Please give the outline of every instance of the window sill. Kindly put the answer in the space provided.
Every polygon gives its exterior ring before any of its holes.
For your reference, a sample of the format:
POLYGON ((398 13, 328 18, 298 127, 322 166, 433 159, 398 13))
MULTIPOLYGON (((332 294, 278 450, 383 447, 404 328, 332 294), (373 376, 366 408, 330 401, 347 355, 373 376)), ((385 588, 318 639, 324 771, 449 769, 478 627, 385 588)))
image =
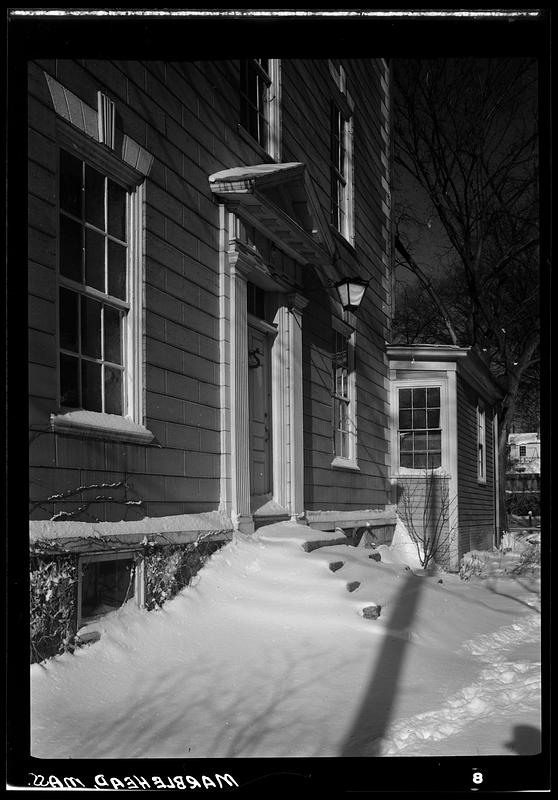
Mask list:
POLYGON ((350 251, 352 256, 357 257, 357 253, 356 248, 354 242, 354 231, 348 236, 347 236, 337 228, 334 224, 330 222, 329 224, 329 228, 333 236, 335 236, 344 246, 348 247, 350 251))
POLYGON ((358 472, 360 472, 360 468, 356 460, 339 457, 335 457, 331 463, 331 467, 335 469, 340 469, 358 472))
POLYGON ((264 162, 274 163, 276 160, 239 122, 237 125, 237 131, 241 138, 253 147, 261 156, 264 162))
POLYGON ((53 431, 72 435, 143 444, 150 444, 154 438, 154 434, 142 425, 134 422, 127 417, 83 410, 77 410, 51 415, 51 427, 53 431))
POLYGON ((398 478, 411 477, 425 478, 426 477, 432 475, 439 477, 449 477, 449 475, 442 467, 431 469, 426 468, 422 469, 415 469, 400 467, 396 471, 394 477, 398 478))

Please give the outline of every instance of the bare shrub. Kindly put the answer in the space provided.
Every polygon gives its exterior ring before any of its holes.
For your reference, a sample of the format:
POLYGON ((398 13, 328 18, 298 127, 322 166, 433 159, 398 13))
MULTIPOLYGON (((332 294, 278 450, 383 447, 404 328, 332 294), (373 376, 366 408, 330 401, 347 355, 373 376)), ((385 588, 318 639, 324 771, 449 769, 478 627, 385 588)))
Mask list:
POLYGON ((424 470, 423 475, 398 478, 399 497, 398 502, 398 511, 416 547, 421 566, 426 569, 435 562, 443 566, 448 565, 451 536, 449 482, 447 476, 434 470, 424 470))

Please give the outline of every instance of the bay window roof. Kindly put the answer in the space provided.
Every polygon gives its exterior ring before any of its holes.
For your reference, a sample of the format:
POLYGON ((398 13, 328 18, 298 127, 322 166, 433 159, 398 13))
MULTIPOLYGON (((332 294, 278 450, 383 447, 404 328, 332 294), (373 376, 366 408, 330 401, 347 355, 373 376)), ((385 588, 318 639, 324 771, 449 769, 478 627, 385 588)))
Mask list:
POLYGON ((386 352, 392 366, 397 365, 413 370, 421 370, 430 368, 435 370, 436 364, 455 363, 458 372, 467 380, 469 384, 476 387, 480 396, 493 404, 501 401, 505 393, 503 387, 487 366, 470 346, 430 344, 399 345, 386 343, 386 352))

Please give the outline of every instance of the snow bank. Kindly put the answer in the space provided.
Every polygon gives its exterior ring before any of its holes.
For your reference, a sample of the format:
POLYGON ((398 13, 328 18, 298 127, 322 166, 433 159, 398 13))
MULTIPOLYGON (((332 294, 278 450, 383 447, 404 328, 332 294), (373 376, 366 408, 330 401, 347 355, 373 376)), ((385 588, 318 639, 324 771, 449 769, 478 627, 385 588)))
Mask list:
POLYGON ((420 556, 423 555, 420 543, 415 543, 403 521, 398 516, 392 541, 390 545, 379 545, 376 549, 381 555, 383 561, 387 563, 398 564, 405 564, 412 568, 418 569, 422 567, 420 556))
POLYGON ((540 729, 538 613, 525 599, 533 596, 523 582, 502 577, 497 584, 462 582, 457 575, 444 575, 443 583, 403 568, 413 554, 403 528, 398 531, 393 549, 380 547, 382 562, 369 558, 372 550, 333 544, 308 553, 299 545, 313 531, 290 522, 259 529, 254 536, 237 534, 230 543, 213 554, 195 580, 161 610, 149 612, 129 604, 86 628, 101 634, 98 642, 31 668, 32 755, 41 758, 266 758, 364 756, 377 754, 379 745, 388 755, 477 755, 508 754, 516 725, 540 729), (362 609, 375 603, 382 607, 379 619, 364 619, 362 609), (334 572, 329 568, 333 561, 343 565, 334 572))

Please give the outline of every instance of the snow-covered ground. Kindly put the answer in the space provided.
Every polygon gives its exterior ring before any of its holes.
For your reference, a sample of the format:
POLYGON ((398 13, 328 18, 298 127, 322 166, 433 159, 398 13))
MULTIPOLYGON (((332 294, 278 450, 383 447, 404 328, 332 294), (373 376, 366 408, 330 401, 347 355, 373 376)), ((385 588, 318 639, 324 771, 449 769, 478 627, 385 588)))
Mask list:
POLYGON ((392 547, 380 546, 381 562, 370 558, 372 549, 331 545, 305 553, 301 544, 317 532, 291 522, 262 528, 253 536, 236 535, 233 541, 215 554, 191 584, 161 610, 148 612, 129 604, 89 627, 102 635, 95 644, 31 667, 32 755, 42 758, 251 758, 532 754, 540 751, 540 612, 537 574, 510 572, 519 552, 479 554, 486 561, 485 576, 462 580, 452 573, 423 574, 404 531, 399 528, 392 547), (378 619, 363 617, 363 608, 381 607, 378 619), (335 572, 330 569, 332 562, 344 562, 335 572))

